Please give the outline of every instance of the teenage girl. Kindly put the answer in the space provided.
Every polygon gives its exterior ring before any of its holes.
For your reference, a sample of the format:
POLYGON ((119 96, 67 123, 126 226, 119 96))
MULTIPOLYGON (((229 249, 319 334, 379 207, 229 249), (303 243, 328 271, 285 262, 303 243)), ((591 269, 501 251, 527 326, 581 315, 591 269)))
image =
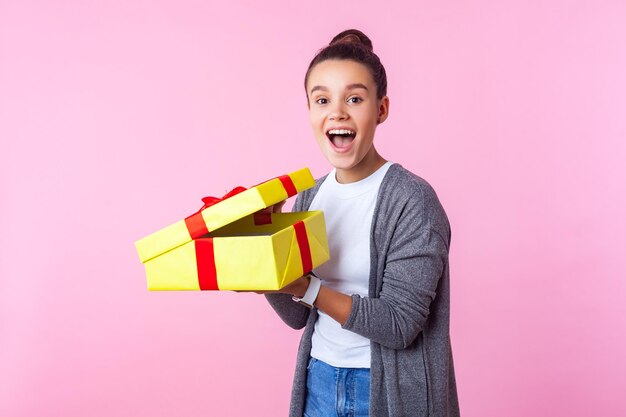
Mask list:
POLYGON ((399 165, 385 160, 374 147, 375 128, 387 119, 389 112, 386 73, 367 36, 355 29, 341 32, 312 59, 305 77, 305 86, 312 129, 322 153, 333 167, 330 173, 317 181, 315 187, 300 194, 294 206, 294 211, 323 210, 327 227, 331 260, 276 293, 265 294, 271 305, 287 324, 296 329, 305 328, 299 349, 291 399, 290 417, 367 416, 453 417, 459 414, 449 330, 450 293, 448 255, 450 240, 449 222, 435 192, 427 182, 399 165))

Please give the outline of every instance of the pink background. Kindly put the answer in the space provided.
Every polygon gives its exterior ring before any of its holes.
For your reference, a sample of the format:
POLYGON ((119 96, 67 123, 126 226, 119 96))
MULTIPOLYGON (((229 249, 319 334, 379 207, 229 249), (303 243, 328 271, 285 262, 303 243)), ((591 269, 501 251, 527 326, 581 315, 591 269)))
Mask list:
POLYGON ((626 176, 626 4, 622 1, 542 1, 386 2, 316 1, 305 7, 286 2, 119 1, 1 1, 0 10, 0 416, 279 416, 287 413, 295 355, 300 333, 285 327, 262 298, 254 294, 192 292, 150 293, 132 242, 196 210, 203 195, 223 193, 235 185, 249 185, 308 165, 317 177, 330 170, 310 134, 302 80, 314 52, 344 28, 357 27, 369 34, 388 71, 391 116, 378 130, 377 145, 383 155, 428 179, 438 192, 452 222, 452 339, 463 416, 625 416, 626 286, 625 248, 626 176))

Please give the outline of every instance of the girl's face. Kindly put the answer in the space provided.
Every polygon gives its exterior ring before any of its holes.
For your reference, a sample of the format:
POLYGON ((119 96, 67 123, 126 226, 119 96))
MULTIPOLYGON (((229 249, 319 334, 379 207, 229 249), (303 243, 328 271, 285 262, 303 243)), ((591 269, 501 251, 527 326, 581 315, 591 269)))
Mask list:
POLYGON ((355 182, 368 176, 386 162, 377 152, 373 145, 374 136, 377 125, 387 119, 389 104, 387 95, 378 101, 375 83, 367 67, 357 62, 349 60, 326 60, 316 65, 310 73, 307 85, 307 94, 310 120, 314 134, 323 154, 336 169, 338 182, 355 182))

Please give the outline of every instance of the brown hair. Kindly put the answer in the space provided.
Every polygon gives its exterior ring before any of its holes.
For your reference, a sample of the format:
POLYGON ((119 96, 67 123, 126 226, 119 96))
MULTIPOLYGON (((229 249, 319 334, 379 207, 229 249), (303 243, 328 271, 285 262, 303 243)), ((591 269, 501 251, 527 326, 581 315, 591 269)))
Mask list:
POLYGON ((309 76, 313 68, 319 63, 328 60, 351 60, 366 66, 370 72, 377 88, 377 97, 379 100, 387 94, 387 79, 385 70, 378 56, 373 51, 372 41, 362 32, 356 29, 348 29, 338 34, 331 40, 330 44, 319 51, 310 63, 305 76, 304 85, 308 96, 306 89, 309 76))

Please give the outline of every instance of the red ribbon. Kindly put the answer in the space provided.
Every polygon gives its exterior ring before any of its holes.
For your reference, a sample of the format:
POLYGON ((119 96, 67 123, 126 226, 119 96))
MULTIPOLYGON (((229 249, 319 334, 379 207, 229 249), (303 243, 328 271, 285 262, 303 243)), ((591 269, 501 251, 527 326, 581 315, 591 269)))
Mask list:
POLYGON ((293 226, 295 230, 297 240, 300 251, 303 271, 303 275, 309 273, 313 269, 312 262, 312 258, 308 239, 306 227, 303 221, 297 221, 293 226))
POLYGON ((262 212, 258 212, 253 215, 254 223, 256 226, 263 225, 272 224, 272 220, 271 213, 262 212))
POLYGON ((198 275, 198 281, 200 290, 218 290, 217 276, 214 251, 213 238, 206 238, 204 239, 199 239, 195 240, 195 246, 198 275))
POLYGON ((293 196, 297 194, 297 190, 291 178, 287 175, 282 175, 284 176, 277 177, 281 182, 286 192, 287 192, 288 198, 293 196))

